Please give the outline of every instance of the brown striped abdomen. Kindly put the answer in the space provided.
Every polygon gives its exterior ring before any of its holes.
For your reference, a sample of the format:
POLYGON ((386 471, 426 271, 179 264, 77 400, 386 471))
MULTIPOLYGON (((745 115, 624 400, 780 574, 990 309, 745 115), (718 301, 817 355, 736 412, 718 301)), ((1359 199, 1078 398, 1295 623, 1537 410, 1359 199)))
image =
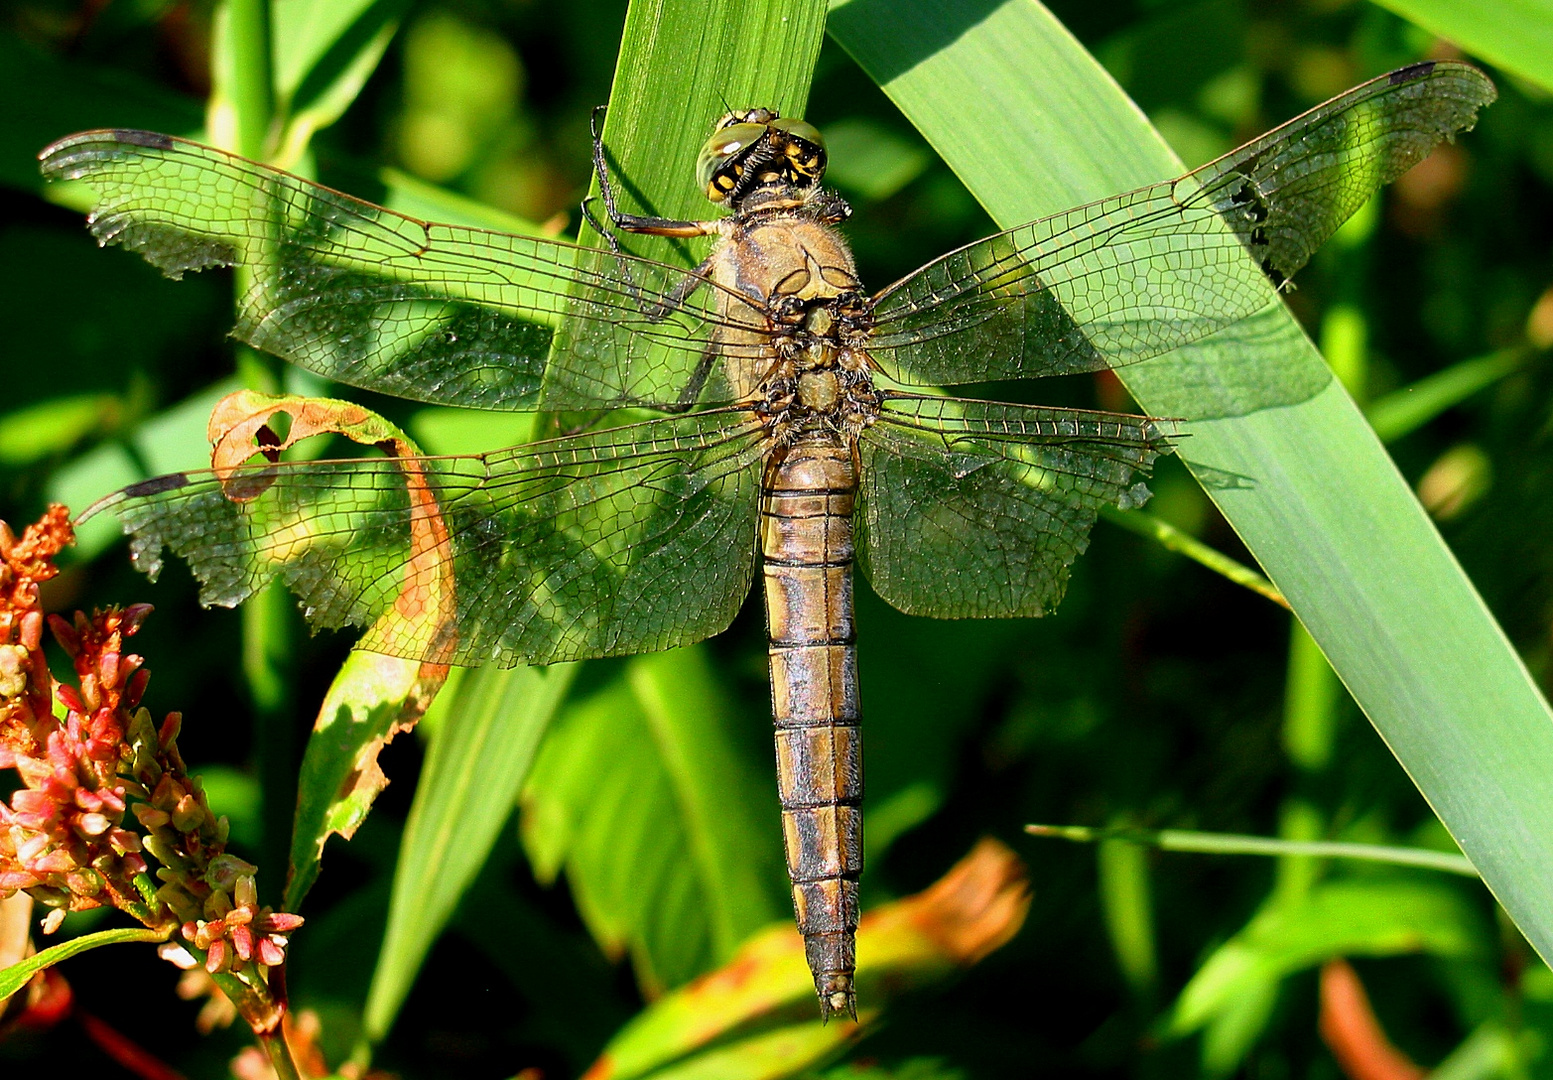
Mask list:
POLYGON ((816 436, 798 441, 768 473, 762 501, 761 541, 778 772, 786 856, 797 922, 825 1017, 844 1011, 855 1017, 854 971, 859 879, 863 867, 861 806, 863 790, 852 588, 852 515, 858 483, 850 449, 840 439, 816 436))

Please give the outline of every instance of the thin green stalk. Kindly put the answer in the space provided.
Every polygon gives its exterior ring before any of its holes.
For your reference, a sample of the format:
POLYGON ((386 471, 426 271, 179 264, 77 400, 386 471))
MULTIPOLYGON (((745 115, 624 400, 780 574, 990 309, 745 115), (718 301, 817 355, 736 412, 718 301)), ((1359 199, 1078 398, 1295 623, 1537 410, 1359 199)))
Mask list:
POLYGON ((1213 548, 1184 531, 1156 516, 1143 511, 1121 509, 1108 505, 1101 508, 1101 515, 1107 520, 1137 534, 1153 539, 1167 549, 1186 556, 1235 583, 1252 590, 1287 609, 1289 605, 1277 588, 1262 574, 1213 548))
POLYGON ((229 40, 232 80, 230 91, 237 122, 237 151, 243 155, 263 160, 268 154, 268 139, 274 112, 274 90, 270 9, 269 0, 228 0, 227 32, 229 40))
POLYGON ((279 1080, 301 1080, 300 1074, 290 1054, 282 1027, 260 1037, 260 1041, 266 1052, 279 1080))
POLYGON ((1138 828, 1103 828, 1034 824, 1025 826, 1025 831, 1032 835, 1086 843, 1115 840, 1172 851, 1212 854, 1351 859, 1426 869, 1477 878, 1477 871, 1465 856, 1411 847, 1328 841, 1297 841, 1241 834, 1230 834, 1181 830, 1150 830, 1138 828))

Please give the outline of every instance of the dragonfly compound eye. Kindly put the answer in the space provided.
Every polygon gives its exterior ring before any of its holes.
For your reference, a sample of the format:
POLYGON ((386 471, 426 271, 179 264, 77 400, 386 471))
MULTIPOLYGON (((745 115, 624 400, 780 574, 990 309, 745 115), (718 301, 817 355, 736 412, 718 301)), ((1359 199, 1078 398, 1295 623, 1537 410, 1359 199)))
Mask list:
POLYGON ((703 146, 697 161, 697 183, 713 203, 723 203, 737 187, 744 168, 744 157, 767 136, 769 128, 766 122, 747 122, 736 115, 728 118, 703 146))
POLYGON ((805 187, 816 185, 823 176, 828 160, 823 138, 816 127, 800 119, 784 118, 774 120, 770 125, 774 134, 779 138, 785 161, 785 179, 794 186, 805 187))
POLYGON ((697 182, 713 203, 735 202, 754 185, 779 180, 795 187, 810 187, 818 183, 828 163, 822 137, 816 128, 802 120, 781 118, 770 109, 755 109, 724 116, 702 149, 697 162, 697 182))

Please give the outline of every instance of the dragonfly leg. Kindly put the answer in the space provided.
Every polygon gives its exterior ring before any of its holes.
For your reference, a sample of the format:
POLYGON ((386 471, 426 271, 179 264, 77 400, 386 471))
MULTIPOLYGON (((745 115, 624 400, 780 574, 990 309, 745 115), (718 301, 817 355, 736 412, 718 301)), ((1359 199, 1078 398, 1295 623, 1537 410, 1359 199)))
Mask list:
MULTIPOLYGON (((679 220, 660 217, 624 214, 618 210, 608 170, 599 119, 607 106, 599 105, 593 112, 590 127, 593 143, 593 164, 599 181, 600 193, 612 225, 617 229, 635 233, 683 238, 717 234, 721 227, 720 222, 679 220)), ((583 206, 584 213, 602 234, 585 200, 583 206)))

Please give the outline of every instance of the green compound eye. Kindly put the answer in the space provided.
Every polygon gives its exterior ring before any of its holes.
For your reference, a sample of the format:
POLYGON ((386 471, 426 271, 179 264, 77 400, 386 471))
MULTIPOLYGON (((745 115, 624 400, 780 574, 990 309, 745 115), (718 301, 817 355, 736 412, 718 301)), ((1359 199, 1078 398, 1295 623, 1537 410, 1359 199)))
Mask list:
POLYGON ((703 146, 697 161, 697 182, 712 202, 722 202, 735 187, 740 170, 735 163, 747 150, 768 134, 768 124, 743 122, 730 124, 714 133, 703 146))
POLYGON ((772 121, 771 128, 785 137, 782 141, 786 164, 787 181, 798 187, 807 187, 818 183, 825 171, 828 160, 823 138, 817 128, 801 119, 783 118, 772 121))

